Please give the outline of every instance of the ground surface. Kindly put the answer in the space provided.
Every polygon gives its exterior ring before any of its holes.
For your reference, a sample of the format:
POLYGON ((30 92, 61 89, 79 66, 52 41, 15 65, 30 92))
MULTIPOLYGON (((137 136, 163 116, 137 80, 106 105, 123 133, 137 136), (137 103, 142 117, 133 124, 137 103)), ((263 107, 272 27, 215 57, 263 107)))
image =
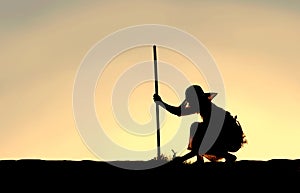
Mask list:
MULTIPOLYGON (((11 184, 18 184, 21 182, 27 182, 27 187, 35 187, 42 184, 51 187, 59 187, 66 186, 72 188, 80 185, 91 186, 98 188, 108 187, 112 189, 122 188, 123 191, 141 186, 149 191, 159 187, 171 190, 177 187, 189 187, 198 188, 207 186, 215 188, 220 188, 221 184, 225 184, 227 188, 230 187, 244 186, 243 190, 251 188, 259 188, 263 186, 272 189, 278 185, 287 189, 295 186, 300 188, 300 160, 275 159, 267 161, 251 161, 245 160, 237 161, 233 164, 207 162, 202 165, 180 164, 169 161, 164 162, 157 167, 146 169, 126 169, 115 166, 122 165, 131 168, 135 167, 139 168, 150 163, 150 161, 128 161, 104 162, 84 160, 82 161, 76 161, 60 160, 56 161, 50 160, 4 160, 0 161, 0 172, 2 185, 11 184)), ((14 186, 9 187, 14 189, 14 186)))

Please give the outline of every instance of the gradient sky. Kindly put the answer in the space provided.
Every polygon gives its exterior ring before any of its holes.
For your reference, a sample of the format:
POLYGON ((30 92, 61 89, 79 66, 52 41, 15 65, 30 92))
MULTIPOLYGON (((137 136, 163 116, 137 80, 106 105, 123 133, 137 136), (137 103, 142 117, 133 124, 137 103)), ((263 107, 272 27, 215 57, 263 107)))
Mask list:
MULTIPOLYGON (((239 160, 266 160, 278 158, 298 159, 300 155, 299 125, 300 105, 300 64, 299 60, 300 40, 300 3, 296 1, 233 1, 170 1, 114 1, 28 0, 24 1, 10 0, 0 0, 0 81, 0 117, 0 159, 23 159, 27 158, 77 160, 101 160, 85 143, 77 129, 74 121, 72 103, 73 86, 78 68, 89 50, 100 40, 117 30, 134 25, 149 24, 161 24, 175 27, 191 34, 203 43, 213 57, 221 74, 226 92, 226 109, 237 115, 249 142, 246 146, 236 153, 239 160)), ((146 139, 140 137, 136 143, 130 137, 126 137, 113 121, 113 117, 105 100, 109 101, 109 95, 100 95, 113 90, 113 83, 106 80, 117 80, 122 74, 122 70, 133 64, 152 59, 151 48, 144 47, 130 50, 116 57, 110 64, 99 83, 95 93, 97 117, 105 122, 105 130, 114 142, 133 151, 156 148, 155 134, 146 139), (141 141, 145 142, 144 146, 140 146, 141 141)), ((132 93, 128 101, 130 114, 135 121, 142 123, 149 121, 154 115, 152 99, 153 85, 148 80, 132 93)), ((208 89, 203 78, 194 74, 189 61, 181 55, 166 49, 160 49, 158 58, 180 68, 182 63, 190 67, 186 72, 193 82, 203 85, 204 90, 208 89)), ((175 104, 180 102, 184 93, 174 93, 167 83, 160 86, 162 98, 168 102, 175 104)), ((172 139, 175 131, 162 129, 162 144, 172 139)), ((165 114, 166 122, 162 125, 178 124, 179 118, 165 114)), ((186 134, 183 138, 187 143, 188 127, 179 129, 185 130, 186 134)), ((150 159, 157 155, 153 154, 138 159, 150 159)), ((171 150, 167 149, 162 153, 172 156, 171 150)), ((102 147, 100 142, 99 148, 110 149, 106 145, 102 147)), ((117 159, 129 159, 132 157, 121 157, 117 159)), ((183 150, 174 148, 179 154, 183 150)))

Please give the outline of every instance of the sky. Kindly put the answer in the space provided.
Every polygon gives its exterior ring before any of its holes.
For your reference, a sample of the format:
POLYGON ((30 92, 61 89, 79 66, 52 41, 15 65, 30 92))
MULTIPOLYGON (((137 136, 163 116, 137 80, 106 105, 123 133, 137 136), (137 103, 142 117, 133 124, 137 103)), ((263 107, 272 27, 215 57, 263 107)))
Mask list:
MULTIPOLYGON (((196 66, 206 66, 205 59, 203 64, 196 63, 174 48, 157 46, 160 83, 159 91, 163 99, 170 104, 179 105, 184 98, 184 90, 188 83, 199 83, 204 90, 218 92, 214 102, 237 116, 249 142, 235 154, 241 160, 298 159, 300 155, 299 127, 298 118, 300 111, 300 64, 299 60, 300 40, 300 3, 296 1, 239 1, 235 0, 225 1, 171 1, 165 0, 143 1, 87 1, 29 0, 23 1, 9 0, 0 0, 0 81, 0 117, 0 159, 99 160, 117 159, 122 160, 148 160, 156 156, 156 117, 152 96, 154 92, 153 81, 153 60, 151 44, 127 49, 111 57, 100 74, 100 61, 107 56, 95 55, 95 63, 99 59, 98 71, 92 74, 99 73, 94 95, 95 116, 102 126, 93 128, 92 124, 83 128, 78 126, 74 110, 74 88, 80 68, 101 41, 122 29, 149 24, 177 29, 197 39, 205 50, 198 54, 208 58, 207 62, 213 59, 221 83, 219 87, 210 86, 208 71, 197 70, 196 66)), ((183 154, 187 145, 190 123, 199 117, 178 117, 161 111, 161 152, 167 156, 173 156, 172 149, 179 155, 183 154)), ((123 43, 114 38, 113 44, 106 47, 106 53, 123 43)), ((187 48, 184 52, 191 53, 196 50, 187 48)), ((131 36, 126 41, 134 41, 135 37, 131 36)), ((172 39, 180 45, 180 39, 172 39)), ((86 89, 93 87, 87 84, 86 89)), ((84 111, 78 114, 86 115, 84 111)))

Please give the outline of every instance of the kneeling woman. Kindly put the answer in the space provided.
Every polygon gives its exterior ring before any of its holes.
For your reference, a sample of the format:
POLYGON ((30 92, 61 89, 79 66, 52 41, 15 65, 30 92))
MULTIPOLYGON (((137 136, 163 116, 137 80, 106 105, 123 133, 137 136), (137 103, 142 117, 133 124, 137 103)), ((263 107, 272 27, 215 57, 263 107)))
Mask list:
POLYGON ((163 101, 159 95, 155 94, 153 96, 153 100, 162 107, 169 112, 175 115, 179 116, 183 116, 198 113, 202 118, 203 122, 196 122, 191 125, 190 130, 190 136, 189 143, 187 149, 191 151, 185 155, 176 160, 182 162, 197 155, 197 163, 202 163, 204 162, 203 158, 204 156, 211 160, 218 160, 224 157, 226 162, 232 162, 236 160, 236 156, 228 152, 235 152, 239 150, 242 145, 246 142, 244 134, 236 118, 232 117, 230 113, 212 103, 211 100, 215 97, 216 93, 204 93, 202 89, 199 85, 192 85, 186 89, 185 96, 185 100, 178 106, 173 106, 168 104, 163 101), (217 131, 218 135, 214 144, 205 153, 199 154, 199 149, 203 139, 207 130, 212 128, 217 131), (210 119, 212 114, 212 110, 217 116, 220 116, 220 119, 211 119, 216 121, 225 120, 222 124, 220 129, 217 128, 218 124, 210 123, 210 119))

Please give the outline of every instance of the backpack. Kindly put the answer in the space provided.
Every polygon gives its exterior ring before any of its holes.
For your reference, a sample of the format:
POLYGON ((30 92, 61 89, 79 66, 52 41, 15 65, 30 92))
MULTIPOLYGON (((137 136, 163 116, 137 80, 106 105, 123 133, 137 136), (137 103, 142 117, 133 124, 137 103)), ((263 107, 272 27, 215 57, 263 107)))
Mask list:
POLYGON ((239 150, 247 141, 241 125, 237 119, 237 115, 233 117, 230 113, 226 112, 225 119, 222 131, 222 133, 226 148, 229 152, 235 152, 239 150))

